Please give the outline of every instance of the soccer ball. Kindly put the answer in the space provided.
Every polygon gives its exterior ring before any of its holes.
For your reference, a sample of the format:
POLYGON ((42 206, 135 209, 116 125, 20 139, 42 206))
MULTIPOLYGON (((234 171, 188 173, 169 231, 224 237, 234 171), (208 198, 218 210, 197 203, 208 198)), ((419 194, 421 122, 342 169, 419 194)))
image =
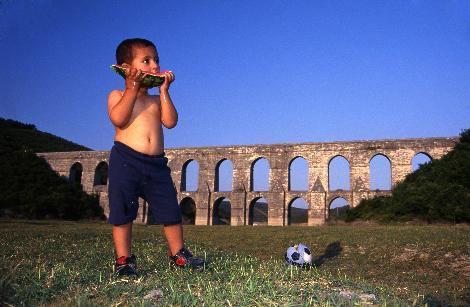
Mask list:
POLYGON ((304 244, 300 243, 297 245, 293 245, 288 248, 285 254, 285 259, 288 264, 302 266, 311 265, 312 261, 312 257, 310 249, 304 244))

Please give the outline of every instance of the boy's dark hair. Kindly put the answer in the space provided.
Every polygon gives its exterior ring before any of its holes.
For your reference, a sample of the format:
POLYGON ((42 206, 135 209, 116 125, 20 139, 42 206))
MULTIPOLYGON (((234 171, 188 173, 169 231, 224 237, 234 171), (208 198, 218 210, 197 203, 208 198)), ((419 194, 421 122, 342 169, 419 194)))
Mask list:
POLYGON ((118 65, 120 65, 124 63, 128 63, 129 64, 132 62, 133 58, 133 47, 137 46, 140 47, 148 47, 150 46, 157 50, 155 45, 150 41, 145 39, 139 38, 134 38, 130 39, 126 39, 119 44, 116 50, 116 61, 118 65))

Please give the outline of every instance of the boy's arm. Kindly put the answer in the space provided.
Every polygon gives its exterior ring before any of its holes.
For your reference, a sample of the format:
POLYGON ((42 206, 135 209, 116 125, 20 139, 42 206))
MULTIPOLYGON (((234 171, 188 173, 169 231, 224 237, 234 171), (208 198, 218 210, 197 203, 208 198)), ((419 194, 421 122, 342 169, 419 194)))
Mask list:
POLYGON ((126 89, 121 95, 121 91, 116 90, 111 92, 108 97, 108 114, 110 119, 114 126, 121 128, 125 127, 131 117, 134 105, 137 95, 138 91, 135 91, 126 89))
POLYGON ((165 81, 160 88, 160 94, 161 118, 161 122, 165 127, 170 129, 175 127, 177 123, 178 119, 178 114, 172 101, 171 97, 169 93, 169 88, 170 84, 174 81, 175 77, 173 73, 170 71, 165 73, 165 81))
POLYGON ((140 86, 140 82, 145 74, 141 72, 132 68, 126 78, 126 90, 122 93, 119 91, 113 91, 109 94, 108 99, 108 114, 110 119, 114 126, 121 128, 125 127, 131 117, 134 106, 140 86))

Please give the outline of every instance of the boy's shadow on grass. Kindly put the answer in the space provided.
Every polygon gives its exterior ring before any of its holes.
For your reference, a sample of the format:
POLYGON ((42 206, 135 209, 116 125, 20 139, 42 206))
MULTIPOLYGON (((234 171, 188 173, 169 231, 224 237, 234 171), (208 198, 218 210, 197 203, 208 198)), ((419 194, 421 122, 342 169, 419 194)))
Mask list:
POLYGON ((338 241, 331 243, 326 247, 325 252, 313 261, 312 265, 316 267, 318 267, 322 265, 325 261, 333 258, 337 256, 341 253, 342 249, 341 245, 339 241, 338 241))

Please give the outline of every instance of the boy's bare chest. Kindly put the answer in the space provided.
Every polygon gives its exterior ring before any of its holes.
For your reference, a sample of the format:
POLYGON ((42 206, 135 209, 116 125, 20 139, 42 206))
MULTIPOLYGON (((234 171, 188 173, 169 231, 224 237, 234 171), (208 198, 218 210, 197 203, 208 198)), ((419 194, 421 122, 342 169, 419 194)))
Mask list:
POLYGON ((160 109, 158 105, 155 101, 149 99, 145 100, 140 99, 135 102, 133 110, 133 117, 136 118, 140 117, 141 118, 153 117, 157 116, 158 119, 160 116, 160 109))

